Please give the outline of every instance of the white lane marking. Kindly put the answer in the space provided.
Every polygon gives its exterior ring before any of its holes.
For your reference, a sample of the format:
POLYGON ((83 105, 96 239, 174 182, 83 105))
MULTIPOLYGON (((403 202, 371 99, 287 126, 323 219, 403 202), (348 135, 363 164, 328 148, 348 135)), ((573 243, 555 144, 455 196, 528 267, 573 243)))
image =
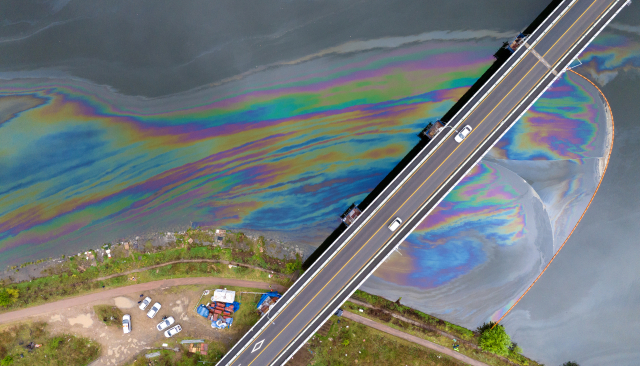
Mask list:
POLYGON ((539 59, 541 63, 549 69, 550 69, 553 74, 554 72, 554 75, 558 75, 557 71, 553 69, 549 63, 534 49, 527 43, 525 42, 524 44, 531 52, 535 57, 539 59))
POLYGON ((263 343, 264 343, 264 339, 255 344, 251 352, 252 353, 253 353, 257 351, 261 348, 263 343))

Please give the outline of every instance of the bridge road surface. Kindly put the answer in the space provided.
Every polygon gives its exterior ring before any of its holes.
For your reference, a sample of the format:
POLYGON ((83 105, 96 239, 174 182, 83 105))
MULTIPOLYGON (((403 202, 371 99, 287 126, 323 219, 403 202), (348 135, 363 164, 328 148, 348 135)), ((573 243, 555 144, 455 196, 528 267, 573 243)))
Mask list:
POLYGON ((546 89, 591 40, 625 5, 624 0, 578 0, 563 2, 551 15, 527 40, 527 46, 521 46, 510 59, 448 124, 461 128, 469 124, 473 129, 462 143, 456 143, 450 128, 443 131, 426 148, 429 152, 421 152, 409 165, 315 263, 278 302, 223 358, 217 365, 249 366, 280 365, 286 362, 373 271, 381 262, 437 204, 546 89), (387 227, 397 216, 403 220, 402 226, 393 233, 387 227), (494 85, 493 90, 485 94, 494 85))

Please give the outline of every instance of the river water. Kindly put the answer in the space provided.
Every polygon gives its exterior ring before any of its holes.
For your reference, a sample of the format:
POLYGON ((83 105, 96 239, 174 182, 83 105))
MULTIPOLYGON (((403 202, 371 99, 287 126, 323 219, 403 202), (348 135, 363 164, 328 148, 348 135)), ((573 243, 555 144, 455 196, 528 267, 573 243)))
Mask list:
MULTIPOLYGON (((443 114, 488 66, 499 44, 527 25, 546 5, 546 1, 494 1, 490 5, 468 1, 442 1, 429 4, 390 2, 285 2, 158 4, 125 1, 99 2, 61 0, 0 4, 0 261, 2 265, 78 251, 129 236, 199 224, 274 232, 286 239, 316 245, 337 225, 337 217, 350 203, 361 200, 417 141, 415 133, 430 120, 443 114)), ((450 204, 479 192, 473 185, 493 189, 484 195, 496 198, 455 212, 467 222, 476 220, 486 235, 457 241, 447 239, 457 220, 442 220, 437 239, 425 229, 414 234, 401 249, 413 270, 393 270, 394 257, 383 270, 398 285, 412 285, 413 297, 390 291, 370 280, 366 289, 389 297, 406 296, 413 305, 469 327, 502 314, 554 251, 577 219, 576 212, 550 209, 562 199, 542 175, 532 176, 508 161, 566 160, 568 156, 576 167, 544 167, 558 176, 573 172, 583 180, 564 179, 565 192, 573 192, 581 205, 593 186, 583 183, 597 178, 608 135, 597 108, 581 107, 598 104, 598 94, 580 78, 566 77, 545 97, 519 126, 534 126, 536 121, 583 121, 546 141, 539 129, 514 131, 511 136, 529 139, 525 145, 504 143, 448 199, 450 204), (493 299, 477 301, 478 289, 508 288, 493 299), (420 255, 436 239, 451 242, 433 255, 420 255), (518 241, 530 241, 537 251, 509 253, 518 241), (485 274, 461 287, 460 281, 481 266, 485 274), (539 256, 539 261, 521 263, 526 270, 507 260, 539 256), (499 241, 500 250, 488 250, 486 237, 499 241), (428 297, 434 287, 447 296, 428 297)), ((503 321, 527 355, 550 365, 574 359, 585 365, 632 365, 637 355, 633 346, 638 315, 637 286, 637 157, 638 73, 640 66, 640 14, 634 5, 624 11, 581 58, 585 65, 576 70, 599 84, 612 106, 616 135, 611 158, 602 186, 580 225, 544 276, 503 321)))

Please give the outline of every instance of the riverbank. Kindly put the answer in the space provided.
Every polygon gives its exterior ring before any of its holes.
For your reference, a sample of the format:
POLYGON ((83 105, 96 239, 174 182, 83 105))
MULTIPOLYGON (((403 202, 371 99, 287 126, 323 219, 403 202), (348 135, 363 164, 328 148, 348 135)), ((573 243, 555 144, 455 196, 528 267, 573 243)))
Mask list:
POLYGON ((59 257, 53 258, 43 258, 19 264, 9 265, 0 272, 0 284, 18 283, 32 280, 49 275, 49 270, 58 266, 74 257, 82 257, 86 252, 93 253, 98 262, 108 256, 105 251, 111 247, 126 246, 133 252, 153 253, 169 249, 186 237, 185 242, 192 238, 194 246, 219 246, 223 248, 233 248, 243 250, 247 250, 251 245, 244 245, 244 241, 254 243, 260 241, 263 245, 264 254, 277 259, 289 259, 299 257, 303 260, 309 256, 316 248, 308 244, 294 242, 285 237, 274 232, 259 232, 251 230, 246 230, 242 232, 235 232, 222 230, 221 241, 217 240, 216 229, 210 228, 190 228, 183 231, 172 231, 139 235, 119 240, 116 244, 106 243, 101 247, 76 253, 70 252, 61 252, 59 257), (237 237, 239 233, 243 240, 238 242, 237 237))
MULTIPOLYGON (((195 284, 204 279, 219 285, 236 285, 259 288, 258 283, 265 283, 282 292, 294 282, 301 268, 302 258, 298 252, 290 252, 280 258, 273 256, 276 248, 268 247, 267 241, 261 237, 250 237, 240 233, 226 233, 222 240, 211 235, 210 231, 194 229, 175 234, 174 240, 161 247, 145 246, 142 252, 127 242, 108 247, 111 258, 106 254, 106 248, 62 259, 47 268, 43 277, 4 286, 18 291, 18 298, 0 311, 1 322, 14 321, 46 311, 52 311, 59 302, 62 308, 70 307, 81 296, 88 296, 95 301, 104 301, 127 288, 137 292, 174 286, 188 282, 195 284)), ((497 356, 481 350, 478 345, 478 334, 459 326, 446 322, 400 304, 358 290, 353 298, 343 306, 346 311, 376 321, 389 327, 444 347, 451 347, 455 338, 460 345, 460 353, 490 365, 538 365, 517 354, 508 358, 497 356)))
POLYGON ((208 230, 191 229, 184 232, 175 234, 165 246, 137 245, 138 250, 130 243, 122 243, 63 258, 47 266, 38 277, 16 283, 13 279, 4 278, 3 286, 18 291, 18 297, 13 301, 2 308, 0 312, 42 304, 72 296, 90 293, 128 285, 181 277, 213 276, 223 278, 270 282, 285 285, 292 283, 301 267, 302 259, 298 252, 292 251, 283 254, 277 247, 261 237, 253 238, 240 233, 228 233, 217 238, 208 230))

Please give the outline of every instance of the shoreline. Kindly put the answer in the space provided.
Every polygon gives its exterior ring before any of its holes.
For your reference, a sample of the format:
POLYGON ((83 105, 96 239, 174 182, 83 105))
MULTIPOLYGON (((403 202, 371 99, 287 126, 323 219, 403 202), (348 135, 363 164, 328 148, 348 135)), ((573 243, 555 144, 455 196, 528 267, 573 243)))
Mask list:
MULTIPOLYGON (((81 257, 88 252, 94 252, 97 259, 105 256, 105 245, 110 247, 129 243, 132 251, 141 251, 149 241, 155 250, 164 250, 169 249, 171 244, 175 242, 177 237, 186 233, 191 230, 206 232, 210 235, 215 235, 215 227, 196 228, 187 227, 183 230, 157 232, 120 239, 115 243, 105 243, 102 247, 86 249, 78 253, 64 252, 57 258, 50 257, 33 260, 14 265, 7 265, 0 273, 0 285, 15 284, 48 276, 47 270, 69 261, 71 257, 81 257)), ((265 239, 266 254, 280 259, 295 258, 296 254, 300 256, 304 262, 317 248, 307 244, 283 240, 283 237, 275 235, 274 232, 260 232, 256 230, 247 229, 235 231, 227 230, 227 235, 235 235, 241 233, 251 240, 256 241, 261 237, 265 239)), ((217 246, 216 242, 200 242, 196 240, 193 244, 217 246)))

